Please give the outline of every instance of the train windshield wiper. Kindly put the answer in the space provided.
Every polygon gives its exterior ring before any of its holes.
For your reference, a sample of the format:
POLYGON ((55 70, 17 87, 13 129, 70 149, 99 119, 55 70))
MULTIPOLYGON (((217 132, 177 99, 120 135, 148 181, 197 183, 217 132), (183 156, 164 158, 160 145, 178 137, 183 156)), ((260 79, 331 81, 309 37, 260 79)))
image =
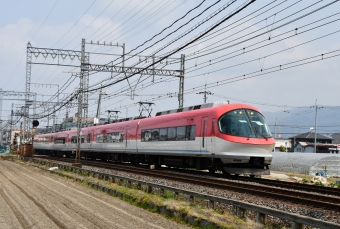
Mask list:
POLYGON ((257 131, 256 127, 254 128, 256 133, 260 135, 267 140, 269 139, 261 133, 257 131))

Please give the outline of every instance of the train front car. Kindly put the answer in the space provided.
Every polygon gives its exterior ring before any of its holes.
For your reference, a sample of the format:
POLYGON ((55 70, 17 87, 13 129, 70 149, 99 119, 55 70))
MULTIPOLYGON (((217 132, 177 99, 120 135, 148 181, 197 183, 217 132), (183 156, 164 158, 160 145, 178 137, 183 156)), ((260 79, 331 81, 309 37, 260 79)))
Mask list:
POLYGON ((272 156, 272 152, 275 142, 263 116, 257 108, 243 104, 221 105, 217 110, 218 121, 217 123, 219 131, 217 131, 216 136, 215 148, 216 156, 220 158, 222 164, 223 170, 226 174, 248 174, 252 176, 259 175, 270 175, 269 165, 271 164, 272 156))

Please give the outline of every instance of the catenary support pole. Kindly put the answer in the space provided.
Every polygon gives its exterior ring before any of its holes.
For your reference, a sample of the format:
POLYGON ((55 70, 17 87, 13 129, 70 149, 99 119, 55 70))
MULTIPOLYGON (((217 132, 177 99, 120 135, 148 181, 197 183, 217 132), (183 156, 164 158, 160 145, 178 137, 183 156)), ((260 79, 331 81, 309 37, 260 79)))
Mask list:
POLYGON ((317 151, 316 143, 317 135, 317 112, 318 108, 317 103, 317 99, 315 102, 315 129, 314 144, 314 153, 318 152, 317 151))

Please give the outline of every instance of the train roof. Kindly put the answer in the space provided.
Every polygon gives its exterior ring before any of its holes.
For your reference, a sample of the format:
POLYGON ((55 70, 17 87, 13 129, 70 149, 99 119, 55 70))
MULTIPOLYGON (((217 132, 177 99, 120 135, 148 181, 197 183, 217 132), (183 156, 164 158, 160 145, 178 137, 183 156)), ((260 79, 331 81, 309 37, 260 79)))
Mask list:
MULTIPOLYGON (((175 109, 159 112, 157 112, 155 116, 152 116, 154 117, 167 115, 170 114, 182 113, 183 112, 198 110, 215 107, 226 105, 230 105, 230 109, 240 108, 245 106, 251 109, 258 110, 257 108, 250 105, 244 104, 230 104, 226 101, 217 101, 215 102, 202 104, 191 106, 175 109)), ((114 119, 111 123, 107 123, 107 124, 111 124, 124 122, 151 118, 153 117, 143 117, 137 116, 136 117, 132 117, 115 120, 114 119)), ((70 130, 64 130, 67 131, 72 132, 72 133, 77 131, 76 129, 72 129, 70 130)), ((94 127, 92 125, 91 126, 83 127, 82 129, 90 128, 94 127)), ((106 124, 102 125, 93 125, 99 127, 103 126, 103 127, 107 125, 106 124)), ((54 132, 56 133, 45 133, 47 134, 45 135, 59 133, 58 132, 54 132)), ((39 135, 43 135, 45 134, 36 134, 39 135)))
POLYGON ((176 113, 188 111, 194 110, 198 110, 201 109, 214 107, 223 105, 228 104, 230 104, 226 101, 215 101, 217 102, 208 103, 192 106, 181 108, 175 109, 159 112, 157 112, 155 116, 159 116, 163 115, 176 113))

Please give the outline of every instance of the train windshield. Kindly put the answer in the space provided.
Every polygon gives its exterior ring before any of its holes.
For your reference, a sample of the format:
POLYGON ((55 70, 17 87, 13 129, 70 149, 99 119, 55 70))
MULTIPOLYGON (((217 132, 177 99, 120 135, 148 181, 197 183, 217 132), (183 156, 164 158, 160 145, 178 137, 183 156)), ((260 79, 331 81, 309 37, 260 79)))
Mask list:
POLYGON ((245 109, 238 109, 229 112, 221 116, 219 120, 219 130, 223 133, 231 135, 238 136, 254 138, 266 138, 273 137, 267 125, 263 116, 259 113, 253 110, 245 109))

